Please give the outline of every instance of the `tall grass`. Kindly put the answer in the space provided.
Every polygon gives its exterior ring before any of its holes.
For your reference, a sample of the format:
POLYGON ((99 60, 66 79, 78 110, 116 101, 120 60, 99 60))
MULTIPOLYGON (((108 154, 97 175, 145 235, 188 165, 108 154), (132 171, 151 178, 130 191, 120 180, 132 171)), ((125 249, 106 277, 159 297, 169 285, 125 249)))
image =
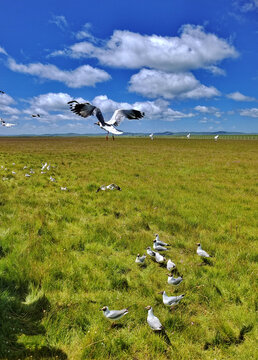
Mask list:
POLYGON ((221 141, 201 140, 116 138, 115 142, 107 142, 102 138, 1 138, 0 144, 0 191, 0 297, 0 359, 56 358, 67 359, 249 359, 255 357, 255 340, 258 331, 255 326, 257 253, 255 248, 257 236, 257 149, 255 141, 221 141), (173 259, 185 280, 176 288, 167 284, 167 271, 149 259, 145 268, 134 263, 137 253, 142 254, 153 241, 155 233, 159 233, 161 239, 173 245, 165 257, 173 259), (129 314, 120 320, 121 328, 111 328, 108 321, 99 310, 104 304, 115 310, 129 306, 129 314), (148 327, 146 320, 147 314, 145 308, 149 304, 164 325, 171 345, 148 327), (184 300, 172 311, 165 307, 159 294, 164 289, 169 295, 186 293, 184 300), (214 255, 209 265, 199 266, 203 262, 196 254, 196 242, 201 242, 205 250, 214 255), (113 183, 120 185, 123 191, 95 192, 100 185, 113 183), (45 174, 39 174, 42 161, 50 162, 54 167, 45 174), (31 167, 36 171, 29 179, 23 176, 31 167), (49 179, 50 174, 58 181, 54 184, 49 179), (61 186, 67 186, 68 192, 59 190, 61 186))

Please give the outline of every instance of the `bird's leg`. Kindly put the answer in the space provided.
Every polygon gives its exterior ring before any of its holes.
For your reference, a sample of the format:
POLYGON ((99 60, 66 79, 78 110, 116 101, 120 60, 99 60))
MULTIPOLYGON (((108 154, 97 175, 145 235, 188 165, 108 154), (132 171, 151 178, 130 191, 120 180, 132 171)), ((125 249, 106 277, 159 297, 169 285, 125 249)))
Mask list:
POLYGON ((114 135, 112 135, 113 142, 115 140, 114 135))

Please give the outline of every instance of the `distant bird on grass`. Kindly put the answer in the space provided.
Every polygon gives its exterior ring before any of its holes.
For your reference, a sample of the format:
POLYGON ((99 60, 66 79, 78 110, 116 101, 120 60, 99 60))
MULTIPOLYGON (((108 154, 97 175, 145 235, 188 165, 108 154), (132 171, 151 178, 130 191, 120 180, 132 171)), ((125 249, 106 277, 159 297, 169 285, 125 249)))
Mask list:
POLYGON ((174 262, 173 262, 169 259, 167 263, 167 270, 170 271, 174 269, 175 267, 176 269, 176 266, 174 262))
POLYGON ((5 127, 13 127, 17 125, 14 123, 9 123, 5 121, 2 119, 1 120, 1 125, 5 127))
POLYGON ((153 135, 153 133, 149 135, 150 139, 153 140, 154 133, 153 135))
POLYGON ((67 187, 61 187, 60 189, 63 191, 67 191, 67 187))
POLYGON ((149 247, 145 250, 147 250, 147 254, 152 257, 155 257, 155 252, 151 250, 151 247, 149 247))
POLYGON ((108 186, 103 185, 98 188, 96 192, 108 190, 116 190, 121 191, 121 188, 117 185, 113 183, 109 185, 106 185, 108 186))
POLYGON ((25 173, 25 177, 30 177, 32 175, 26 174, 25 173))
POLYGON ((176 278, 172 275, 174 274, 167 274, 168 276, 168 281, 167 279, 168 284, 172 285, 176 285, 175 286, 180 284, 183 280, 183 278, 184 277, 180 276, 176 278))
POLYGON ((161 251, 166 251, 169 250, 165 247, 158 244, 156 240, 153 240, 153 246, 154 250, 161 251))
POLYGON ((186 137, 188 138, 186 139, 190 139, 191 134, 189 132, 186 137))
MULTIPOLYGON (((106 306, 104 306, 104 307, 100 309, 103 313, 106 318, 114 322, 115 321, 119 320, 122 317, 128 313, 128 308, 120 310, 108 310, 110 309, 106 306)), ((113 323, 112 325, 114 326, 115 324, 113 323)))
POLYGON ((214 136, 214 140, 217 141, 219 137, 219 135, 215 135, 217 136, 214 136))
POLYGON ((155 261, 161 264, 163 264, 166 260, 166 258, 157 252, 155 252, 155 261))
POLYGON ((138 254, 136 258, 135 262, 139 264, 144 264, 146 257, 146 255, 140 256, 140 254, 138 254))
POLYGON ((210 256, 207 252, 203 250, 200 243, 198 243, 197 246, 197 254, 201 257, 205 258, 209 258, 213 256, 210 256))
POLYGON ((162 331, 163 329, 163 327, 159 319, 154 315, 153 310, 151 306, 148 306, 144 308, 148 310, 147 322, 151 328, 152 330, 157 331, 162 331))
POLYGON ((162 241, 160 239, 158 234, 155 235, 156 245, 167 246, 171 246, 169 244, 162 241))
MULTIPOLYGON (((121 122, 124 118, 131 120, 137 120, 143 118, 145 114, 139 110, 133 109, 126 110, 124 109, 119 109, 115 111, 110 120, 106 122, 104 118, 100 109, 89 102, 81 103, 75 100, 67 102, 70 106, 71 111, 80 116, 86 118, 92 115, 97 117, 98 121, 96 124, 102 129, 107 132, 106 138, 108 141, 108 135, 109 133, 117 135, 123 134, 124 133, 116 128, 121 122)), ((113 139, 114 141, 114 136, 113 139)))
POLYGON ((166 292, 165 291, 162 291, 158 293, 163 295, 163 301, 164 305, 168 306, 172 306, 176 305, 183 299, 185 295, 184 294, 177 296, 167 296, 166 292))
POLYGON ((52 182, 56 182, 55 177, 54 179, 51 175, 50 178, 51 183, 52 182))

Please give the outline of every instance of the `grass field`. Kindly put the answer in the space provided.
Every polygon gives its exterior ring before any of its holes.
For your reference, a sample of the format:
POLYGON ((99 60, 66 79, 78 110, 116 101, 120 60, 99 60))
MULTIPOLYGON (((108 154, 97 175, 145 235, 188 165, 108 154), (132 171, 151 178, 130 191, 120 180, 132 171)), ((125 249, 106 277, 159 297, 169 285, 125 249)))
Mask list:
POLYGON ((0 138, 0 145, 0 225, 0 359, 131 359, 135 360, 160 359, 217 359, 246 359, 257 358, 255 316, 257 309, 257 215, 257 184, 258 152, 257 141, 225 140, 221 141, 201 140, 118 138, 113 142, 98 138, 79 137, 75 138, 0 138), (173 246, 166 256, 174 261, 185 280, 176 288, 167 284, 167 270, 147 258, 147 266, 141 268, 134 263, 137 253, 143 254, 152 243, 155 233, 173 246), (120 309, 130 306, 129 313, 119 321, 121 328, 113 328, 99 309, 105 305, 112 309, 120 309), (171 343, 151 330, 147 323, 146 305, 151 305, 164 327, 171 343), (165 289, 168 295, 185 293, 185 297, 173 312, 162 304, 162 296, 157 293, 165 289), (204 249, 214 256, 209 265, 201 266, 202 261, 196 254, 196 242, 201 242, 204 249), (113 183, 120 185, 123 191, 95 192, 100 185, 113 183), (40 174, 41 162, 50 162, 54 167, 45 174, 40 174), (35 172, 29 179, 24 176, 31 167, 35 172), (59 186, 67 186, 68 191, 61 191, 59 186), (49 181, 50 174, 57 182, 49 181))

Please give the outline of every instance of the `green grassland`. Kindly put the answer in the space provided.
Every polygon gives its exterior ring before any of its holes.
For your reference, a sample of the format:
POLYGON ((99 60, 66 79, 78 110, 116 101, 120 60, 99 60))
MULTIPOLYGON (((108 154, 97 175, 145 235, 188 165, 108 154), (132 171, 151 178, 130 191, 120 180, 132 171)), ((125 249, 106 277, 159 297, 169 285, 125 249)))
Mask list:
POLYGON ((131 359, 135 360, 160 359, 204 359, 255 359, 257 331, 255 324, 257 285, 257 188, 258 153, 257 141, 163 139, 121 138, 108 142, 101 138, 0 138, 0 211, 0 359, 131 359), (155 233, 159 233, 161 240, 171 243, 171 250, 165 255, 177 264, 178 272, 184 276, 184 280, 177 288, 167 284, 167 270, 147 258, 147 267, 140 267, 135 262, 137 253, 143 254, 152 243, 155 233), (130 306, 129 313, 119 321, 121 327, 113 328, 99 309, 105 305, 112 309, 120 309, 130 306), (146 305, 151 305, 165 328, 168 339, 152 331, 147 323, 146 305), (185 293, 185 298, 173 311, 164 306, 158 292, 165 289, 168 295, 185 293), (206 266, 196 254, 196 242, 215 257, 206 266), (120 185, 123 191, 95 192, 100 185, 113 183, 120 185), (40 174, 41 162, 50 162, 54 167, 45 174, 40 174), (24 176, 31 167, 35 172, 29 179, 24 176), (61 191, 59 186, 67 186, 68 191, 61 191), (55 183, 49 180, 50 174, 56 179, 55 183))

